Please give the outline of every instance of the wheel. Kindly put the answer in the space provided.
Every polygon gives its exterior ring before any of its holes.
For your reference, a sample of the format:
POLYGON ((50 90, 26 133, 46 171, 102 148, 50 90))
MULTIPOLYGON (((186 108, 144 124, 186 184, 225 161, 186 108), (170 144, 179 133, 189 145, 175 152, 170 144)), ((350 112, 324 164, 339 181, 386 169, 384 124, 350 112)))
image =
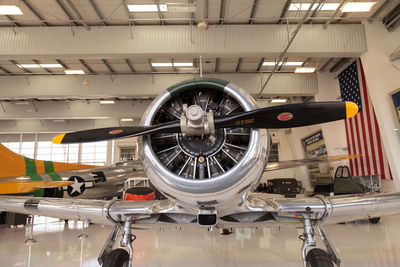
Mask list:
POLYGON ((128 266, 129 258, 129 253, 125 250, 121 248, 116 248, 118 249, 113 249, 107 256, 104 261, 103 266, 104 267, 126 267, 128 266))
POLYGON ((370 218, 368 219, 371 224, 378 224, 380 220, 380 217, 376 217, 374 218, 370 218))
POLYGON ((306 260, 310 265, 312 267, 334 267, 334 266, 330 257, 327 252, 323 250, 318 248, 313 248, 315 249, 312 249, 307 253, 306 260))

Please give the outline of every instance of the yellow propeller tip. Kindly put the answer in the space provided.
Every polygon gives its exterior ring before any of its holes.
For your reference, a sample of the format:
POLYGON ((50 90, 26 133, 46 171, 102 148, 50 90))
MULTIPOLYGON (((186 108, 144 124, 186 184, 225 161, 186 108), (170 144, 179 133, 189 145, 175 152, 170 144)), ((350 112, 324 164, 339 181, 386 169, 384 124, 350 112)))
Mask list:
POLYGON ((54 137, 52 141, 54 144, 61 144, 62 141, 65 135, 65 133, 61 134, 60 134, 54 137))
POLYGON ((357 104, 353 102, 349 101, 346 101, 346 118, 350 118, 356 115, 357 114, 359 109, 357 104))

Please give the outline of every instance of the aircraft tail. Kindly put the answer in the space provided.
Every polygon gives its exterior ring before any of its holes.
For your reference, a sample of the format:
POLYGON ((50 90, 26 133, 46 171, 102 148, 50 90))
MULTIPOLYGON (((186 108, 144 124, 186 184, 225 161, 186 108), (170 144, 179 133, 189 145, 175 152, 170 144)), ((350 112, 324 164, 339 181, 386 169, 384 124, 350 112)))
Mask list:
POLYGON ((93 168, 98 166, 78 164, 74 163, 64 163, 48 161, 36 160, 25 157, 14 152, 5 147, 4 145, 0 144, 0 177, 7 177, 20 176, 40 174, 49 173, 55 173, 59 172, 93 168))

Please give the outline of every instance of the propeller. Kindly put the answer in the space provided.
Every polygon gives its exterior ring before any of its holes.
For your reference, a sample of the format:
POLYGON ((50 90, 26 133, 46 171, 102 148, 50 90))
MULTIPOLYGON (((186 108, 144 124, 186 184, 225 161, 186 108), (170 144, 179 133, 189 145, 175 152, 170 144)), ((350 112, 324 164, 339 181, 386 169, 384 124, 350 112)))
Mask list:
MULTIPOLYGON (((214 128, 230 128, 234 127, 247 128, 265 128, 269 129, 298 127, 350 118, 356 115, 358 111, 358 106, 353 102, 334 101, 330 102, 317 102, 290 104, 257 109, 226 116, 214 118, 214 128)), ((115 127, 102 128, 66 133, 58 135, 53 139, 53 143, 60 144, 100 141, 126 137, 132 137, 151 134, 162 133, 176 133, 181 132, 180 121, 171 122, 149 126, 115 127)))

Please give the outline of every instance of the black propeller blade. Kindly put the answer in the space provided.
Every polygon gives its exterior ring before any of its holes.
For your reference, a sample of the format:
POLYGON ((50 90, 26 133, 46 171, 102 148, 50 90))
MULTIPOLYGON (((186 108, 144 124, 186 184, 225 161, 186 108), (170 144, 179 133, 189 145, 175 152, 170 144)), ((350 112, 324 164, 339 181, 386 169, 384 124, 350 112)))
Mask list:
POLYGON ((245 127, 246 128, 265 128, 269 129, 282 128, 290 128, 322 123, 339 120, 351 117, 358 113, 358 107, 354 102, 333 101, 331 102, 313 102, 307 103, 289 104, 263 108, 214 119, 215 128, 245 127))
MULTIPOLYGON (((352 102, 334 101, 336 102, 318 102, 291 104, 270 107, 253 110, 223 117, 214 118, 214 122, 215 128, 229 128, 233 127, 258 128, 290 128, 328 122, 352 117, 358 113, 358 106, 352 102)), ((161 133, 174 133, 181 132, 180 121, 174 121, 172 122, 150 126, 116 127, 103 128, 73 132, 58 135, 53 139, 53 143, 61 144, 100 141, 125 137, 131 137, 150 134, 161 133)))
POLYGON ((180 125, 179 121, 171 122, 157 125, 146 127, 148 126, 113 127, 103 128, 79 131, 68 133, 60 134, 53 138, 53 143, 57 144, 80 143, 87 142, 101 141, 119 138, 123 138, 139 136, 148 134, 163 133, 173 133, 180 132, 180 125))

